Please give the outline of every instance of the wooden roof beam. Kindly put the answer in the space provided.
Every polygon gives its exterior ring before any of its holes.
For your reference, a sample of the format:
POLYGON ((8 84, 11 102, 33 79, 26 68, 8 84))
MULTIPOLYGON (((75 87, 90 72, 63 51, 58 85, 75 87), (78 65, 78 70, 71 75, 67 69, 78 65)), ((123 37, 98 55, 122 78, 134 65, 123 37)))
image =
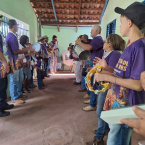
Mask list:
POLYGON ((79 22, 81 9, 81 0, 79 0, 79 6, 78 19, 78 24, 79 22))
MULTIPOLYGON (((54 4, 71 4, 71 5, 73 4, 76 5, 80 3, 76 3, 72 2, 74 3, 70 2, 54 2, 54 4)), ((104 4, 106 2, 101 2, 103 1, 99 2, 82 2, 82 4, 104 4)), ((40 1, 33 0, 29 0, 31 1, 29 2, 36 3, 52 3, 48 1, 48 2, 47 1, 43 1, 39 0, 40 1)))
MULTIPOLYGON (((79 23, 81 11, 81 0, 79 0, 79 10, 78 15, 78 19, 77 23, 79 23)), ((76 28, 76 34, 78 30, 78 24, 76 28)))
MULTIPOLYGON (((39 9, 46 9, 53 10, 52 7, 39 7, 35 6, 32 8, 39 9)), ((74 10, 79 10, 75 8, 71 9, 67 8, 65 9, 59 8, 55 8, 55 10, 71 10, 69 11, 74 10)), ((84 10, 85 10, 85 9, 84 8, 84 10)), ((97 9, 96 8, 96 10, 97 10, 97 9)), ((100 8, 100 10, 101 10, 101 9, 100 8)))
MULTIPOLYGON (((79 24, 73 23, 59 23, 59 26, 66 25, 75 25, 73 26, 82 25, 95 25, 100 23, 98 22, 99 23, 95 22, 96 23, 92 22, 94 23, 77 23, 79 24)), ((52 22, 54 23, 42 22, 41 25, 53 25, 57 26, 57 23, 55 22, 56 23, 52 22)))
MULTIPOLYGON (((57 16, 61 15, 70 16, 78 16, 78 14, 57 14, 57 16)), ((37 13, 35 14, 42 15, 47 15, 45 14, 50 15, 55 15, 51 13, 45 13, 47 12, 43 13, 37 13)))
MULTIPOLYGON (((73 21, 72 20, 76 21, 78 19, 74 19, 68 18, 70 19, 62 18, 58 18, 58 21, 61 20, 73 21)), ((41 19, 54 21, 56 20, 54 19, 44 17, 41 17, 41 19)))
MULTIPOLYGON (((51 4, 51 2, 42 1, 38 1, 32 0, 29 2, 36 3, 40 3, 51 4)), ((79 3, 73 3, 67 2, 69 3, 64 2, 66 3, 62 2, 54 2, 54 4, 70 4, 73 5, 71 4, 76 5, 79 3)))
MULTIPOLYGON (((82 16, 93 16, 100 17, 102 15, 98 14, 100 15, 94 14, 88 14, 86 15, 79 15, 82 16)), ((78 16, 78 14, 57 14, 57 16, 61 15, 70 16, 78 16)), ((47 15, 45 14, 50 15, 55 15, 51 13, 46 12, 48 13, 44 12, 45 13, 41 12, 43 13, 37 13, 35 14, 42 15, 47 15)))

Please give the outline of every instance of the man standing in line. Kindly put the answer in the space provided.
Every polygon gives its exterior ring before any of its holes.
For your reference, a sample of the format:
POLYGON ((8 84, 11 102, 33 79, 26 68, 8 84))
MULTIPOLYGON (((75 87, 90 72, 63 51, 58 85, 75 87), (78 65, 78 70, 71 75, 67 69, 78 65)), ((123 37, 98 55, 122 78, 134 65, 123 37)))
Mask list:
POLYGON ((22 94, 21 89, 19 85, 21 83, 19 83, 21 79, 22 73, 20 70, 21 66, 20 62, 18 58, 18 54, 28 53, 32 53, 35 51, 29 47, 23 48, 21 51, 19 48, 18 39, 17 41, 16 33, 18 30, 17 22, 13 19, 10 19, 8 23, 9 28, 10 32, 8 33, 6 37, 7 47, 8 51, 7 51, 11 65, 12 69, 15 70, 13 74, 12 72, 10 75, 10 93, 11 99, 13 103, 22 104, 24 103, 24 101, 20 99, 18 98, 20 98, 22 94))
MULTIPOLYGON (((96 25, 92 26, 91 32, 91 36, 93 39, 90 44, 85 44, 81 42, 81 39, 78 39, 74 42, 79 45, 85 50, 91 51, 91 59, 92 63, 94 59, 96 57, 102 58, 103 54, 104 54, 103 45, 103 40, 101 36, 100 37, 101 31, 101 27, 99 25, 96 25)), ((88 106, 82 109, 85 111, 95 111, 96 109, 96 99, 97 95, 92 92, 90 92, 88 91, 89 94, 87 94, 84 96, 87 100, 88 99, 90 98, 89 106, 88 106), (85 96, 87 95, 87 97, 85 96)), ((96 84, 94 89, 96 89, 97 85, 96 84)), ((93 77, 91 81, 92 81, 93 84, 93 77)), ((92 67, 91 65, 90 67, 92 67)))
MULTIPOLYGON (((9 73, 9 67, 6 59, 4 55, 6 52, 7 51, 6 46, 5 39, 3 37, 1 31, 0 34, 0 117, 4 117, 10 115, 10 112, 4 111, 10 109, 11 109, 15 106, 13 104, 9 105, 6 101, 7 97, 7 93, 6 93, 8 82, 6 73, 9 73), (5 49, 4 47, 5 45, 5 49)), ((0 16, 1 19, 4 16, 0 16)), ((0 23, 1 25, 1 21, 0 23)))

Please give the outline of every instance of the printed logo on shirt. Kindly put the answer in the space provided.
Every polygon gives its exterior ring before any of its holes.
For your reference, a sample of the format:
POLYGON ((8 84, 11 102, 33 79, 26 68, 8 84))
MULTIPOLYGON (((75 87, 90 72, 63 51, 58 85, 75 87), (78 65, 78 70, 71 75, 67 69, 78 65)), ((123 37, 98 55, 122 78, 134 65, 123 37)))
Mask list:
MULTIPOLYGON (((129 106, 129 102, 127 98, 127 93, 128 93, 127 89, 121 86, 119 91, 119 95, 117 98, 116 93, 113 89, 110 89, 107 94, 106 99, 105 101, 103 110, 109 110, 117 108, 129 106)), ((112 85, 114 85, 113 83, 112 85)))
POLYGON ((120 69, 118 70, 126 71, 128 66, 128 61, 121 59, 119 59, 118 64, 117 62, 116 68, 120 69))

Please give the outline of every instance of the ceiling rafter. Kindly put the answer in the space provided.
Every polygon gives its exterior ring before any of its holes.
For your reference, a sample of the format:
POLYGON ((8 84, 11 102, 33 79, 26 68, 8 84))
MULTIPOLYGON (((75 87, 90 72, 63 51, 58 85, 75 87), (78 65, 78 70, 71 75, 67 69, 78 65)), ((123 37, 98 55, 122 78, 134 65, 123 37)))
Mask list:
MULTIPOLYGON (((94 22, 96 23, 78 23, 78 27, 80 25, 94 25, 99 23, 94 22)), ((48 24, 53 25, 57 25, 56 21, 55 23, 53 22, 54 23, 42 22, 42 25, 50 25, 48 24)), ((76 23, 59 23, 60 27, 62 25, 76 25, 76 23)))
POLYGON ((53 7, 52 4, 52 0, 30 0, 32 7, 33 8, 38 19, 39 19, 38 16, 42 16, 41 17, 42 26, 44 24, 51 25, 56 25, 59 31, 59 26, 63 26, 67 25, 72 26, 72 25, 76 27, 76 31, 79 29, 77 28, 81 26, 79 25, 90 25, 99 24, 102 12, 105 5, 106 0, 53 0, 53 7), (54 11, 54 7, 55 9, 55 14, 54 11), (58 18, 57 19, 57 20, 54 19, 58 18))
MULTIPOLYGON (((80 3, 78 2, 54 2, 54 4, 75 4, 76 5, 80 3)), ((42 1, 30 0, 30 2, 35 3, 44 3, 51 4, 51 1, 42 1)), ((89 4, 104 4, 104 2, 102 1, 100 2, 90 2, 89 4)), ((82 2, 82 4, 88 4, 87 2, 82 2)))

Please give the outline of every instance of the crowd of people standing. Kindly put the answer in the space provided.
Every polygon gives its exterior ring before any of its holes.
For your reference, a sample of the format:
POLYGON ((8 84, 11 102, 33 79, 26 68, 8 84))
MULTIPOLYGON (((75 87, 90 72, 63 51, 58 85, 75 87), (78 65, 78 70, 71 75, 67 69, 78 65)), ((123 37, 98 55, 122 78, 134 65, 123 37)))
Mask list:
POLYGON ((1 32, 0 37, 0 84, 4 84, 0 86, 0 117, 4 117, 9 115, 11 113, 7 111, 5 111, 13 108, 15 103, 16 104, 21 104, 25 103, 25 99, 29 96, 25 95, 25 93, 31 93, 32 90, 37 87, 37 85, 33 83, 34 68, 35 69, 37 70, 37 79, 38 89, 41 90, 45 89, 44 78, 50 76, 49 73, 49 69, 51 74, 53 74, 56 72, 57 58, 59 49, 58 46, 57 36, 53 35, 52 40, 49 44, 48 42, 49 38, 47 36, 41 37, 39 38, 37 44, 40 48, 38 52, 29 41, 29 37, 25 35, 21 36, 19 42, 16 35, 16 34, 18 30, 18 26, 16 21, 14 19, 10 19, 8 23, 9 28, 9 32, 6 37, 5 39, 2 34, 1 32), (8 104, 6 100, 7 100, 7 91, 6 93, 8 86, 8 75, 10 79, 10 84, 9 89, 11 100, 11 104, 8 104))

